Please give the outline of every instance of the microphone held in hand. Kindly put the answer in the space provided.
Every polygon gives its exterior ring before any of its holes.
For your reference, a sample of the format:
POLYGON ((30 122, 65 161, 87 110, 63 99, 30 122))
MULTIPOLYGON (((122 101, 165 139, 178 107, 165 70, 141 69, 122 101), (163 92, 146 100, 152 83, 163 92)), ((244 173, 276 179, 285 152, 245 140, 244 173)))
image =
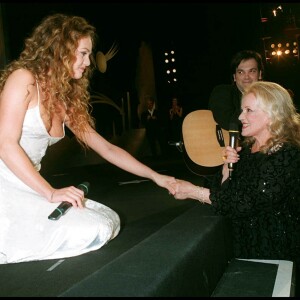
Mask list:
MULTIPOLYGON (((229 146, 235 149, 236 149, 237 145, 238 145, 239 131, 238 124, 234 123, 230 123, 229 128, 229 146)), ((230 181, 232 177, 232 173, 234 169, 234 163, 228 163, 229 175, 229 177, 230 181)))
MULTIPOLYGON (((57 220, 69 210, 72 206, 73 205, 69 202, 63 201, 48 217, 49 220, 57 220)), ((77 188, 83 191, 85 196, 88 194, 90 186, 90 183, 88 182, 83 182, 77 186, 77 188)))
POLYGON ((88 194, 90 187, 90 183, 88 182, 84 182, 80 184, 76 187, 79 189, 83 191, 84 192, 84 196, 86 196, 88 194))

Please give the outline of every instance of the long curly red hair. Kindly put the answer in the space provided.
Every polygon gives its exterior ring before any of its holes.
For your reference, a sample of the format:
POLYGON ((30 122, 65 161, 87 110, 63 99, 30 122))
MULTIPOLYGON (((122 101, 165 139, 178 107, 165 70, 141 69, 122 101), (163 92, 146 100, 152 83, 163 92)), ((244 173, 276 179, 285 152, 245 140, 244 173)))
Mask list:
POLYGON ((80 140, 81 134, 89 123, 94 128, 94 120, 90 114, 90 108, 89 80, 96 65, 93 55, 90 56, 91 64, 85 71, 81 79, 72 79, 73 70, 72 68, 76 59, 75 54, 80 39, 90 36, 93 46, 97 37, 95 28, 87 22, 84 18, 77 16, 70 16, 62 14, 54 14, 43 19, 41 23, 34 29, 30 37, 25 39, 25 46, 18 59, 13 61, 2 71, 0 79, 0 91, 2 91, 7 78, 14 71, 21 68, 28 70, 35 76, 38 81, 45 98, 43 104, 51 116, 55 113, 56 105, 63 105, 66 109, 66 113, 68 117, 68 121, 79 137, 78 141, 84 144, 84 141, 80 140))

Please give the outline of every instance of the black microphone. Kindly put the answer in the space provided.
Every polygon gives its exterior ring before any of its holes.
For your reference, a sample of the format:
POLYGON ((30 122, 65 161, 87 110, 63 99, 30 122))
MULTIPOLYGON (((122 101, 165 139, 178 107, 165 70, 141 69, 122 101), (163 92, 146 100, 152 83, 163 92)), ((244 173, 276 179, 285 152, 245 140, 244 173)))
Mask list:
MULTIPOLYGON (((238 144, 239 132, 239 128, 237 123, 230 123, 229 128, 229 146, 230 146, 235 149, 237 149, 236 148, 238 144)), ((234 168, 234 163, 228 163, 229 175, 229 177, 230 181, 232 177, 232 173, 234 168)))
MULTIPOLYGON (((63 201, 48 217, 49 220, 57 220, 69 210, 72 206, 73 205, 69 202, 63 201)), ((90 183, 88 182, 83 182, 77 186, 77 188, 83 191, 85 196, 87 195, 90 187, 90 183)))

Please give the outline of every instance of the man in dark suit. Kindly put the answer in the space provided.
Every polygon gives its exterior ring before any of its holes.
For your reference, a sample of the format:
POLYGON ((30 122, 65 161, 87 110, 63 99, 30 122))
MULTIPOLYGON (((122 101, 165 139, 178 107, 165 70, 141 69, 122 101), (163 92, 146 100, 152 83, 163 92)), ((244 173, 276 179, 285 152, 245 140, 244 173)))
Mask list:
POLYGON ((249 50, 244 50, 239 52, 232 58, 231 65, 231 69, 233 77, 233 84, 222 84, 215 87, 212 92, 209 99, 208 107, 212 112, 215 120, 224 130, 229 130, 229 124, 233 123, 241 125, 238 119, 241 109, 241 98, 245 88, 253 82, 262 80, 263 76, 263 70, 264 68, 261 55, 255 51, 249 50))

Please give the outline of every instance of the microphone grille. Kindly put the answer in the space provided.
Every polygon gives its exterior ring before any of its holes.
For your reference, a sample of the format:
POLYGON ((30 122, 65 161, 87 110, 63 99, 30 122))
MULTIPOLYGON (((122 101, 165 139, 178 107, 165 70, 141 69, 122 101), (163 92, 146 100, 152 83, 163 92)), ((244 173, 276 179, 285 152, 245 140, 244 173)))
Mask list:
POLYGON ((237 123, 233 122, 232 121, 229 125, 229 131, 234 131, 232 132, 239 131, 239 127, 237 123))

